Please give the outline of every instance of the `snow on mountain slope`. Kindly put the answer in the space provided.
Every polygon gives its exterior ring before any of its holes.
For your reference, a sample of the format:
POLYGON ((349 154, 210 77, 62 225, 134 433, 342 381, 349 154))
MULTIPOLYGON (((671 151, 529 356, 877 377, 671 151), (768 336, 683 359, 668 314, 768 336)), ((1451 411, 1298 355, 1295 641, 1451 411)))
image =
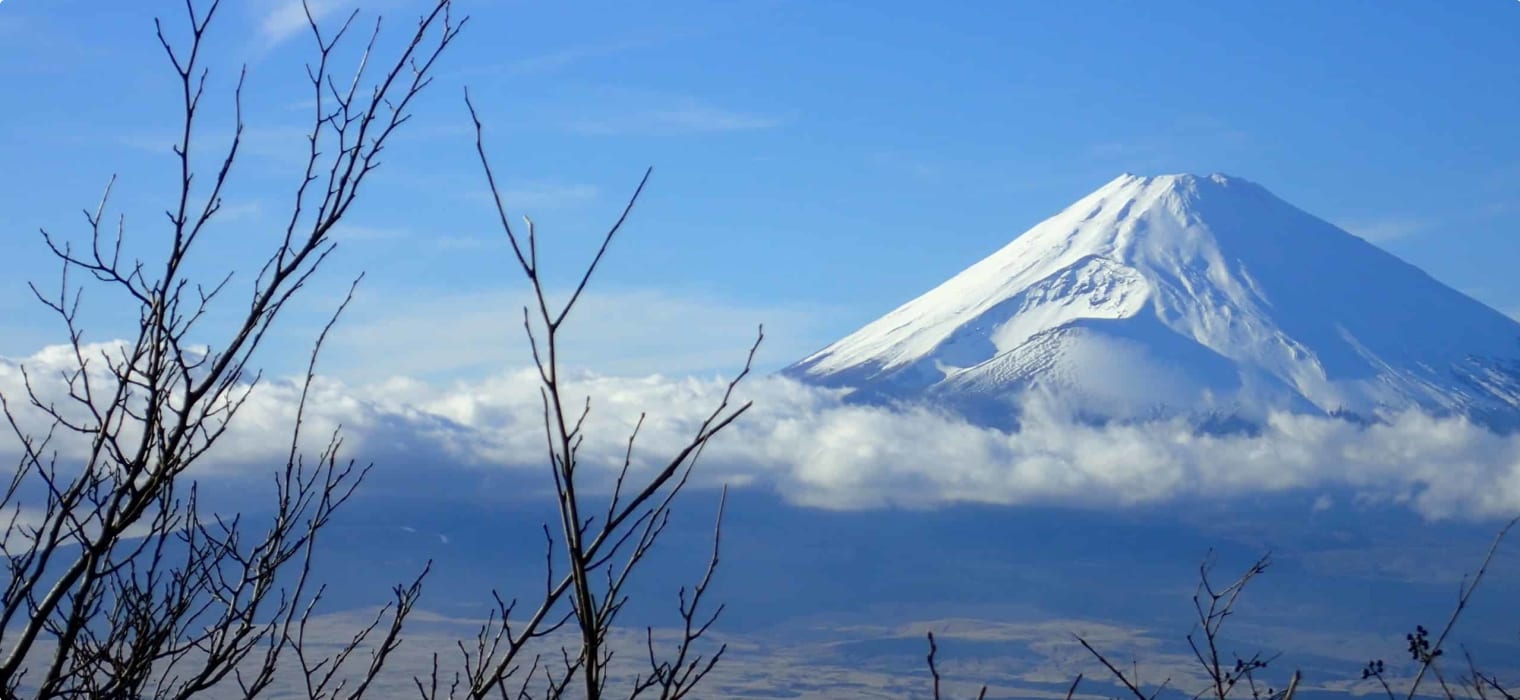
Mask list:
POLYGON ((1010 402, 1032 391, 1079 414, 1118 419, 1181 412, 1257 417, 1272 409, 1373 416, 1381 412, 1417 408, 1443 414, 1457 413, 1495 424, 1520 425, 1520 325, 1370 244, 1288 204, 1254 183, 1225 175, 1140 177, 1126 173, 939 286, 783 371, 808 382, 855 388, 858 398, 884 400, 924 398, 975 407, 984 422, 1005 423, 1010 402))

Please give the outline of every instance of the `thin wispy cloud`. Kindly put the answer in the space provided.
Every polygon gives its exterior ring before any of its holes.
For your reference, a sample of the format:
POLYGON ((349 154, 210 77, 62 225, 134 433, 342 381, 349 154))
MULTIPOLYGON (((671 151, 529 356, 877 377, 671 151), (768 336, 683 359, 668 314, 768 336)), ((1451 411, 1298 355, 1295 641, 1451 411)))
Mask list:
POLYGON ((1181 116, 1176 119, 1172 126, 1175 135, 1179 137, 1193 136, 1206 138, 1220 144, 1237 147, 1250 145, 1254 140, 1253 134, 1230 120, 1212 114, 1198 113, 1181 116))
POLYGON ((1107 141, 1089 145, 1086 150, 1086 154, 1090 159, 1099 160, 1131 160, 1136 159, 1153 160, 1165 157, 1162 148, 1155 144, 1120 141, 1107 141))
POLYGON ((659 42, 651 40, 627 40, 621 41, 571 46, 510 61, 505 66, 502 72, 515 75, 538 75, 560 71, 591 60, 604 58, 651 46, 659 42))
POLYGON ((937 180, 944 177, 948 169, 945 163, 934 159, 896 151, 883 151, 871 155, 867 161, 874 167, 922 180, 937 180))
POLYGON ((352 5, 352 0, 289 0, 276 0, 265 4, 265 9, 258 24, 260 37, 266 47, 272 47, 300 33, 309 30, 308 7, 312 18, 320 23, 341 8, 352 5))
MULTIPOLYGON (((1252 146, 1253 140, 1251 133, 1236 127, 1226 120, 1206 114, 1191 114, 1178 117, 1153 129, 1087 144, 1082 150, 1083 160, 1099 166, 1101 174, 1107 175, 1116 170, 1149 173, 1183 172, 1199 166, 1189 164, 1210 162, 1223 153, 1239 152, 1252 146), (1209 149, 1201 150, 1200 145, 1206 145, 1209 149)), ((1213 169, 1205 166, 1204 171, 1213 169)))
POLYGON ((6 50, 8 60, 26 61, 27 69, 43 75, 54 76, 68 73, 70 64, 89 65, 88 60, 81 63, 81 59, 99 59, 113 54, 98 42, 80 34, 80 24, 66 11, 59 16, 51 16, 44 7, 50 3, 13 2, 0 8, 0 47, 6 50), (57 60, 66 55, 72 60, 57 60))
POLYGON ((503 203, 510 208, 518 210, 529 209, 552 209, 585 204, 596 200, 600 193, 599 187, 588 184, 535 183, 511 188, 502 193, 503 203))
MULTIPOLYGON (((760 323, 766 324, 767 338, 757 359, 772 366, 815 350, 832 309, 735 301, 649 289, 589 290, 578 303, 576 324, 566 327, 565 363, 620 375, 643 375, 658 371, 702 372, 732 369, 740 365, 760 323)), ((522 308, 534 301, 526 291, 496 290, 453 294, 362 293, 331 337, 328 370, 344 377, 373 381, 396 375, 438 379, 477 376, 529 360, 522 336, 522 308)), ((510 254, 505 239, 484 236, 447 243, 507 258, 510 254)))
POLYGON ((0 38, 11 39, 17 37, 21 37, 25 35, 30 26, 29 22, 22 18, 10 15, 0 16, 0 38))
MULTIPOLYGON (((298 123, 274 124, 266 123, 244 125, 239 147, 240 159, 259 160, 273 166, 304 166, 309 148, 310 125, 298 123)), ((150 131, 144 130, 117 132, 108 136, 121 146, 157 155, 172 154, 183 136, 171 128, 150 131)), ((207 150, 223 149, 230 143, 235 130, 230 122, 205 120, 200 128, 204 133, 199 142, 201 148, 207 150)), ((212 105, 203 109, 223 109, 228 114, 232 113, 230 102, 212 105)))
POLYGON ((116 134, 114 138, 116 143, 122 146, 155 154, 171 152, 181 138, 166 130, 155 133, 143 132, 121 133, 116 134))
POLYGON ((331 232, 332 237, 339 241, 363 242, 393 241, 406 239, 411 237, 410 231, 399 228, 359 225, 343 224, 333 228, 331 232))
POLYGON ((219 223, 227 223, 239 221, 250 221, 259 219, 265 213, 264 202, 257 200, 226 202, 219 208, 216 216, 219 223))
POLYGON ((457 251, 476 251, 485 250, 498 245, 503 246, 507 245, 500 237, 494 238, 482 235, 447 235, 434 238, 432 243, 442 250, 457 251))
POLYGON ((694 101, 689 101, 673 106, 629 111, 603 117, 572 120, 567 126, 574 132, 596 135, 614 135, 636 133, 701 133, 746 131, 770 129, 784 125, 784 120, 779 117, 767 114, 726 109, 694 101))
POLYGON ((1427 231, 1431 226, 1430 222, 1417 218, 1382 218, 1366 220, 1352 220, 1341 224, 1341 228, 1368 241, 1375 243, 1383 243, 1415 236, 1427 231))

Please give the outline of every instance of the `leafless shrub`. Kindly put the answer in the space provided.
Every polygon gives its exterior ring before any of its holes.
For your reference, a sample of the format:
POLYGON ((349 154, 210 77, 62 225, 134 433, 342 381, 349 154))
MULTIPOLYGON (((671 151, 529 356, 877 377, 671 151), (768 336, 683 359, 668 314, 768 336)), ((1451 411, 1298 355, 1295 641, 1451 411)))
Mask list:
MULTIPOLYGON (((1211 552, 1199 567, 1199 582, 1192 599, 1196 616, 1195 629, 1186 636, 1189 648, 1208 682, 1207 686, 1193 695, 1194 700, 1207 697, 1217 700, 1228 700, 1243 689, 1254 700, 1290 700, 1296 692, 1300 676, 1295 672, 1287 686, 1280 691, 1259 683, 1257 672, 1267 668, 1277 655, 1265 657, 1259 652, 1246 656, 1235 654, 1227 655, 1220 650, 1224 623, 1235 614, 1235 606, 1249 583, 1267 570, 1270 564, 1270 556, 1260 557, 1231 583, 1222 587, 1217 586, 1211 578, 1214 560, 1211 552)), ((1136 700, 1155 700, 1172 685, 1170 677, 1147 692, 1134 672, 1127 673, 1081 635, 1074 635, 1077 642, 1136 700)), ((1077 683, 1073 683, 1069 696, 1074 693, 1077 683)))
MULTIPOLYGON (((938 645, 932 632, 928 632, 927 637, 929 649, 926 659, 927 666, 931 676, 931 688, 933 700, 941 700, 941 685, 942 679, 937 664, 938 645)), ((985 684, 978 690, 977 700, 984 700, 989 689, 985 684)), ((1071 688, 1075 690, 1076 682, 1071 688)), ((1080 682, 1080 675, 1077 681, 1080 682)), ((1070 700, 1070 693, 1067 698, 1070 700)))
MULTIPOLYGON (((1208 696, 1216 700, 1226 700, 1244 690, 1255 700, 1290 700, 1297 692, 1302 675, 1296 670, 1282 691, 1262 684, 1257 677, 1258 672, 1268 668, 1278 655, 1225 656, 1221 651, 1220 640, 1225 621, 1234 614, 1236 604, 1249 582, 1266 571, 1270 558, 1263 556, 1232 583, 1220 589, 1210 581, 1211 560, 1206 560, 1200 568, 1200 584, 1193 598, 1197 619, 1197 629, 1186 637, 1190 648, 1209 685, 1192 696, 1196 700, 1208 696)), ((1520 521, 1518 517, 1501 527, 1475 573, 1462 581, 1454 607, 1444 626, 1435 634, 1420 624, 1405 639, 1410 659, 1416 664, 1412 679, 1390 681, 1385 662, 1376 658, 1361 669, 1360 681, 1375 682, 1390 700, 1412 700, 1422 693, 1422 683, 1433 676, 1441 696, 1449 700, 1512 700, 1516 696, 1496 675, 1482 671, 1470 653, 1464 653, 1465 676, 1449 679, 1442 665, 1452 632, 1487 572, 1504 539, 1520 521)), ((1080 635, 1077 640, 1135 700, 1154 700, 1171 684, 1169 679, 1147 693, 1132 674, 1128 674, 1080 635)))
POLYGON ((63 268, 56 292, 31 289, 66 328, 75 368, 58 378, 25 377, 25 396, 0 396, 0 405, 20 447, 20 458, 0 495, 5 563, 0 596, 0 697, 187 698, 215 689, 254 698, 269 687, 278 666, 297 660, 312 698, 359 698, 397 643, 401 624, 418 598, 421 579, 396 589, 393 603, 333 655, 317 659, 303 649, 305 627, 323 591, 308 579, 317 538, 369 471, 340 458, 341 438, 335 433, 314 460, 301 454, 302 419, 327 325, 313 346, 285 464, 273 469, 274 514, 263 524, 203 510, 190 470, 216 446, 261 379, 251 361, 276 318, 334 250, 329 234, 351 209, 380 156, 463 23, 450 17, 450 0, 439 0, 419 20, 405 45, 389 64, 373 55, 380 28, 378 20, 350 79, 334 74, 335 51, 354 25, 355 15, 329 34, 307 13, 317 58, 307 71, 316 104, 307 136, 309 151, 283 232, 273 238, 242 310, 224 331, 206 325, 207 313, 232 290, 233 271, 215 280, 190 275, 187 261, 212 228, 242 142, 242 71, 233 90, 234 127, 208 180, 194 165, 200 149, 194 138, 210 73, 201 63, 206 34, 221 3, 187 0, 188 38, 157 22, 157 36, 179 80, 183 122, 174 152, 179 173, 177 199, 165 210, 170 235, 156 260, 123 257, 124 221, 107 222, 110 185, 94 212, 87 211, 88 242, 80 247, 44 231, 42 239, 63 268), (136 337, 102 351, 83 342, 80 277, 138 307, 136 337), (67 386, 66 400, 50 400, 36 382, 57 379, 67 386), (60 458, 60 442, 84 444, 83 459, 60 458), (48 427, 39 433, 22 427, 38 416, 48 427))
MULTIPOLYGON (((728 385, 723 397, 681 448, 645 477, 632 474, 633 454, 642 416, 630 435, 620 470, 610 495, 601 499, 580 470, 579 452, 592 402, 589 397, 577 407, 567 393, 561 366, 561 332, 651 175, 647 170, 619 217, 602 236, 600 245, 562 305, 552 303, 541 272, 537 228, 529 218, 522 236, 512 227, 485 148, 482 121, 467 93, 466 102, 475 128, 477 153, 497 207, 498 219, 519 268, 532 288, 534 303, 523 309, 523 323, 540 381, 547 454, 558 506, 559 524, 546 528, 545 587, 521 609, 518 600, 501 598, 472 644, 458 644, 461 669, 445 680, 435 656, 432 674, 415 682, 423 698, 561 697, 568 693, 594 700, 608 695, 613 652, 607 640, 628 600, 626 585, 669 525, 672 505, 689 481, 692 470, 709 441, 741 416, 751 404, 734 405, 734 390, 748 374, 763 333, 758 336, 741 371, 728 385), (574 628, 576 643, 547 652, 538 644, 566 625, 574 628)), ((677 593, 682 630, 673 648, 662 655, 652 629, 646 631, 648 669, 634 675, 617 695, 629 697, 657 696, 665 700, 687 697, 719 661, 727 647, 703 645, 704 637, 723 610, 721 605, 708 612, 704 606, 718 561, 722 511, 721 504, 709 564, 698 583, 677 593)))
MULTIPOLYGON (((1430 631, 1421 624, 1405 636, 1407 651, 1417 668, 1404 694, 1405 700, 1412 700, 1420 691, 1422 684, 1428 676, 1435 678, 1441 695, 1449 700, 1460 698, 1483 700, 1490 698, 1512 699, 1514 695, 1496 676, 1482 671, 1470 653, 1463 653, 1467 675, 1448 681, 1441 662, 1446 656, 1447 645, 1459 619, 1469 606, 1473 596, 1482 581, 1506 537, 1520 521, 1518 516, 1504 525, 1498 532, 1476 571, 1470 578, 1464 577, 1459 586, 1456 603, 1444 626, 1432 639, 1430 631)), ((1397 693, 1386 677, 1386 665, 1382 659, 1370 660, 1362 670, 1361 681, 1377 681, 1381 690, 1392 700, 1397 700, 1397 693)))

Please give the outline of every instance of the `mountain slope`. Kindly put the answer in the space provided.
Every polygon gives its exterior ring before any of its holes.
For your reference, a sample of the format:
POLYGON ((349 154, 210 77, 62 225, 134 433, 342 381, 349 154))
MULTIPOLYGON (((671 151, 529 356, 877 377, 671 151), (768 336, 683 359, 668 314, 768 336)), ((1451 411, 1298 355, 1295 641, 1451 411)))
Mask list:
POLYGON ((1520 325, 1370 244, 1275 197, 1257 184, 1224 175, 1126 176, 1119 177, 932 290, 783 371, 804 381, 853 388, 862 400, 934 399, 973 410, 983 422, 1005 423, 1011 402, 1032 391, 1079 415, 1120 419, 1181 412, 1256 417, 1274 409, 1372 417, 1383 411, 1419 408, 1441 414, 1461 413, 1494 424, 1515 424, 1520 407, 1520 325))

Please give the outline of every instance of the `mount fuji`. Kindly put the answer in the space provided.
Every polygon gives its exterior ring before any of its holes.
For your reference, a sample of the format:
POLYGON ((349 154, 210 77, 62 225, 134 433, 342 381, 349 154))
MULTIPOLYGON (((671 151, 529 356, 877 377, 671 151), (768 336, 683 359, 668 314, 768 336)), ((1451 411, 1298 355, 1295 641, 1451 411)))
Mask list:
POLYGON ((1276 410, 1371 420, 1406 410, 1462 416, 1505 431, 1520 426, 1520 324, 1367 242, 1278 198, 1257 184, 1232 176, 1163 175, 1147 178, 1126 173, 1029 230, 995 253, 857 331, 782 371, 805 382, 851 390, 851 399, 872 402, 919 401, 951 407, 978 423, 1013 426, 1031 397, 1078 418, 1105 422, 1184 415, 1251 426, 1276 410))

